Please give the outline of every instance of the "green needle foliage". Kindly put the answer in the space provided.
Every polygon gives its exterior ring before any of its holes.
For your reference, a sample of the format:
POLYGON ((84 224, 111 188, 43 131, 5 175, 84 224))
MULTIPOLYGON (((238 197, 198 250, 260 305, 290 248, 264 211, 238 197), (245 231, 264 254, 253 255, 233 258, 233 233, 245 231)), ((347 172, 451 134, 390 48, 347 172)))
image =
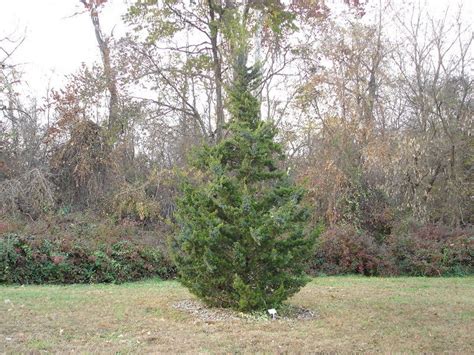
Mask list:
POLYGON ((244 56, 240 56, 235 68, 234 83, 229 92, 228 108, 232 118, 227 127, 229 136, 213 147, 206 146, 199 150, 195 164, 203 178, 199 183, 184 182, 183 195, 179 201, 177 215, 180 231, 174 240, 173 254, 182 282, 193 293, 210 305, 235 308, 243 311, 258 310, 279 306, 284 300, 298 291, 308 281, 304 271, 306 260, 312 252, 314 240, 305 230, 308 210, 300 204, 305 191, 293 184, 285 171, 278 168, 278 160, 284 159, 281 145, 275 141, 276 130, 272 123, 262 121, 260 117, 260 102, 254 93, 260 83, 259 66, 247 68, 244 56))

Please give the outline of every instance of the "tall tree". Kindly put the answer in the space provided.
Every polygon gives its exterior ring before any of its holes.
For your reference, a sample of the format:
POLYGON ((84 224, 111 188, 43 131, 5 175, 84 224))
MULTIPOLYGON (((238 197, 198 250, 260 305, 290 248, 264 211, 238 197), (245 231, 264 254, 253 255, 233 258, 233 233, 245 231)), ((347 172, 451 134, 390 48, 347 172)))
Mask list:
POLYGON ((117 140, 121 133, 123 133, 123 127, 119 115, 119 95, 116 74, 116 72, 112 64, 111 55, 111 51, 108 38, 104 35, 102 30, 99 17, 100 7, 108 1, 106 0, 79 0, 84 6, 89 13, 94 29, 96 38, 101 55, 107 87, 110 96, 109 101, 108 129, 111 135, 112 139, 117 140))
POLYGON ((261 84, 260 64, 247 67, 247 59, 249 54, 247 25, 244 17, 236 11, 233 15, 233 29, 241 30, 229 40, 234 60, 232 84, 228 91, 228 108, 231 118, 227 126, 228 135, 213 147, 205 146, 198 152, 195 166, 204 178, 195 184, 188 182, 184 184, 183 196, 179 202, 177 217, 181 230, 174 242, 174 254, 182 282, 195 294, 211 305, 230 307, 245 311, 276 307, 306 284, 304 265, 312 250, 313 239, 305 232, 305 222, 308 217, 308 210, 300 204, 304 190, 293 185, 286 171, 278 167, 279 161, 284 159, 282 146, 275 141, 277 131, 271 122, 262 121, 260 111, 260 101, 256 94, 261 84))

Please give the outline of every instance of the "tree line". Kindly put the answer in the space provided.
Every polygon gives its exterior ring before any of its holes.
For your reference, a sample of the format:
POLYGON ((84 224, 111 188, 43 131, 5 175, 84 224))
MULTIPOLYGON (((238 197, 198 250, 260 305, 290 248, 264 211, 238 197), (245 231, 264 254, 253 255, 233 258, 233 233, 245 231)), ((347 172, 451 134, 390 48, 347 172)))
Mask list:
POLYGON ((295 0, 288 3, 275 0, 251 1, 216 0, 198 1, 150 0, 133 2, 122 20, 130 31, 119 39, 105 33, 100 22, 103 9, 113 4, 103 0, 79 0, 97 38, 101 62, 85 64, 69 75, 63 87, 49 89, 46 97, 26 97, 22 92, 23 77, 15 62, 14 51, 23 41, 15 35, 0 39, 0 207, 3 213, 30 221, 43 220, 45 215, 84 212, 112 218, 115 223, 133 223, 141 227, 170 231, 175 220, 176 201, 180 194, 178 183, 183 175, 194 180, 199 173, 189 162, 197 146, 216 146, 233 134, 228 125, 233 114, 229 89, 238 75, 234 66, 236 54, 243 42, 248 43, 244 58, 260 64, 260 82, 252 91, 259 100, 261 119, 279 128, 277 139, 289 158, 277 164, 307 190, 304 200, 310 211, 309 225, 326 228, 326 248, 331 248, 329 235, 344 241, 348 233, 365 249, 420 228, 442 227, 444 235, 471 228, 473 220, 473 155, 472 28, 460 8, 452 7, 436 18, 431 16, 425 7, 402 2, 317 1, 295 0))

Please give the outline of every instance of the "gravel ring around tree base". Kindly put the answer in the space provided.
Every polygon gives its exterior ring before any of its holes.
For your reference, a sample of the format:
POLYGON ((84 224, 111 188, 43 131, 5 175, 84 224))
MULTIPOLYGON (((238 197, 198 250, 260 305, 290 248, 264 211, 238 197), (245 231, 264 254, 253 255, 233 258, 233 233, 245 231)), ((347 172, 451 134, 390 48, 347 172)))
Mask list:
MULTIPOLYGON (((209 322, 242 320, 259 321, 271 321, 273 320, 269 314, 265 312, 261 312, 245 313, 236 311, 231 309, 221 308, 212 308, 197 300, 186 299, 175 303, 171 307, 180 311, 188 313, 203 321, 209 322)), ((277 315, 275 320, 293 321, 310 320, 317 318, 315 311, 298 306, 290 305, 285 305, 282 310, 278 311, 277 315)))

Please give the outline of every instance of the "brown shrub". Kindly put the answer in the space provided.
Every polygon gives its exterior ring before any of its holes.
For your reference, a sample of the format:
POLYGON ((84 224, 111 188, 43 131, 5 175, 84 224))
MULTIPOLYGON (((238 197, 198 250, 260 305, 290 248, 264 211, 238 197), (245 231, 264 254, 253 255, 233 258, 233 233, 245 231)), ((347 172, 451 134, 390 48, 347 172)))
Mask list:
POLYGON ((394 233, 387 240, 388 251, 393 264, 397 265, 398 273, 407 275, 422 276, 459 275, 469 274, 474 272, 474 227, 451 229, 445 226, 430 224, 422 226, 412 226, 405 232, 394 233))
POLYGON ((56 206, 55 195, 55 187, 51 180, 50 174, 42 170, 36 168, 29 171, 15 179, 4 180, 0 184, 0 212, 11 214, 22 214, 34 219, 47 212, 51 211, 56 206))
POLYGON ((101 127, 89 120, 84 120, 76 123, 71 129, 70 135, 69 139, 54 152, 50 161, 51 168, 56 178, 56 183, 60 187, 62 195, 66 203, 70 203, 82 206, 89 206, 97 201, 105 190, 108 174, 111 172, 113 165, 110 158, 110 149, 105 133, 101 127))
POLYGON ((385 251, 383 247, 377 244, 374 238, 363 232, 357 232, 353 226, 345 225, 346 226, 333 227, 324 232, 320 237, 317 244, 316 255, 311 267, 311 271, 315 273, 322 273, 331 275, 336 274, 344 274, 355 273, 367 275, 376 275, 390 273, 391 266, 385 260, 385 251))
POLYGON ((121 184, 119 188, 111 194, 107 200, 104 209, 108 213, 120 220, 123 225, 157 223, 162 222, 167 219, 171 218, 175 209, 175 200, 177 193, 177 180, 174 172, 169 170, 163 170, 157 173, 151 173, 144 182, 135 184, 125 183, 121 184))

